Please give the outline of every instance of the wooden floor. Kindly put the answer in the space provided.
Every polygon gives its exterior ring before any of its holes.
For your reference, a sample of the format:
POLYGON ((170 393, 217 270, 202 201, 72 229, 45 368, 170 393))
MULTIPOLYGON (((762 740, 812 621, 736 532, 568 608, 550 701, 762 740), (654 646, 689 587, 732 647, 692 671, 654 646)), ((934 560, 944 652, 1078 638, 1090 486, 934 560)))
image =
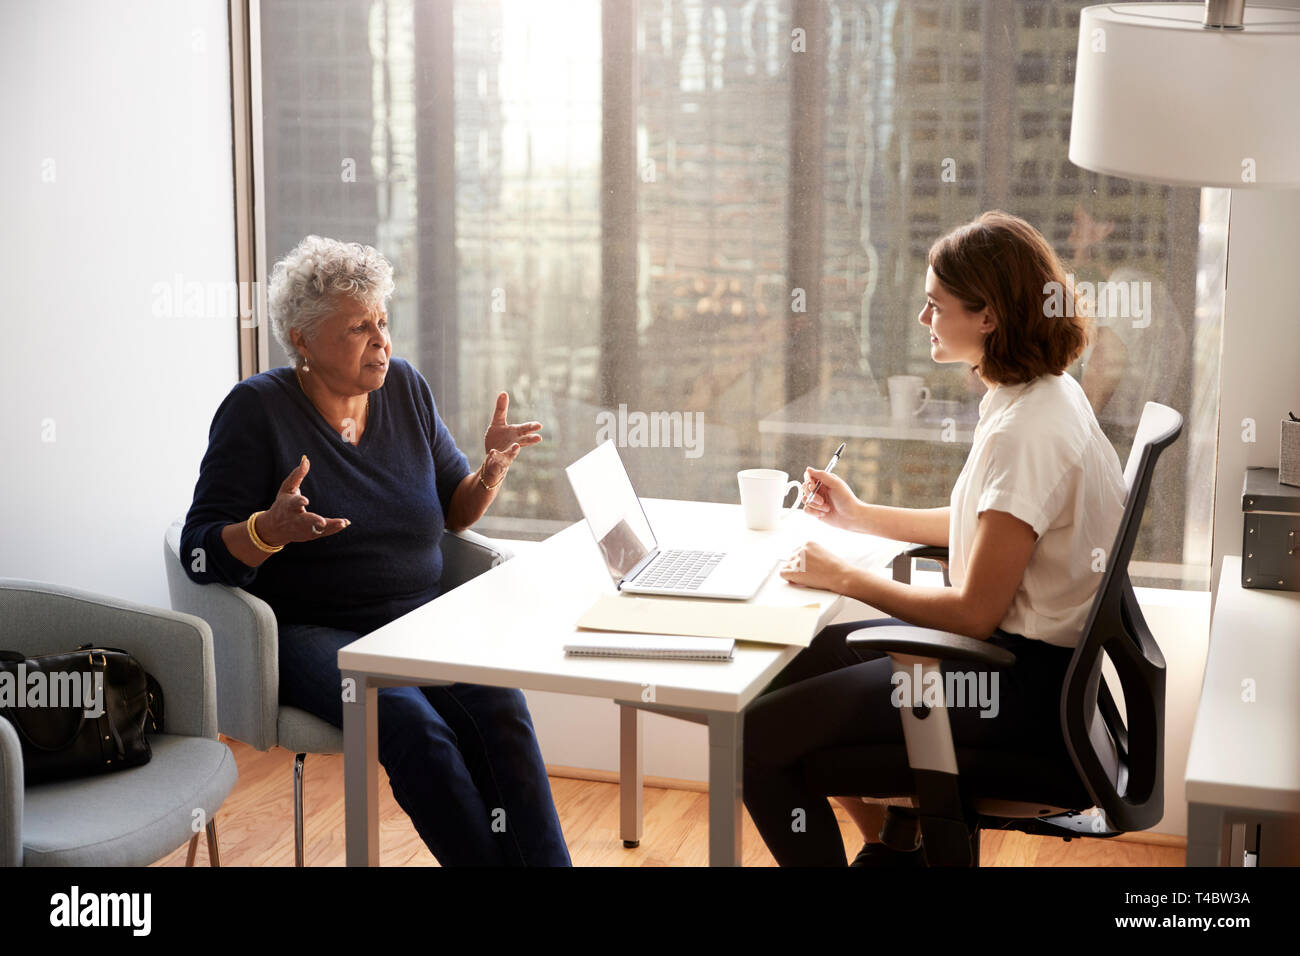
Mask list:
MULTIPOLYGON (((704 866, 708 856, 707 792, 647 787, 644 791, 644 833, 638 849, 624 849, 618 834, 619 797, 618 784, 551 776, 552 791, 574 866, 704 866)), ((221 862, 225 866, 292 866, 294 854, 292 795, 292 754, 279 748, 260 753, 241 743, 223 738, 236 757, 239 780, 217 816, 221 862)), ((985 831, 981 837, 981 866, 1184 866, 1183 841, 1165 839, 1169 846, 1118 840, 1061 840, 1022 834, 985 831)), ((308 757, 306 763, 306 866, 343 866, 345 858, 342 755, 308 757)), ((380 766, 379 828, 382 866, 437 866, 436 862, 396 803, 380 766)), ((743 865, 750 866, 776 865, 746 814, 743 823, 743 865)), ((849 858, 862 846, 857 828, 837 806, 849 858)), ((184 866, 187 848, 182 847, 154 865, 184 866)), ((206 844, 201 840, 196 865, 207 865, 206 844)))

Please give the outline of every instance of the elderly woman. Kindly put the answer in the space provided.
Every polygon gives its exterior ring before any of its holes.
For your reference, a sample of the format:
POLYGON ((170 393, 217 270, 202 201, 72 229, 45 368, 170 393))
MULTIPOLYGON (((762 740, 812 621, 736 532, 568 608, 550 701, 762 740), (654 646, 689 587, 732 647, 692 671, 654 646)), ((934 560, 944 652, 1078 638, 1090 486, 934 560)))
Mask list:
MULTIPOLYGON (((1123 471, 1079 383, 1065 371, 1086 347, 1090 321, 1079 308, 1062 315, 1050 300, 1071 290, 1060 262, 1046 239, 1025 220, 994 210, 938 239, 931 248, 920 324, 926 328, 935 363, 967 363, 985 387, 972 447, 946 508, 895 508, 862 502, 841 477, 808 467, 806 488, 822 483, 806 508, 830 525, 887 538, 949 547, 951 589, 895 583, 848 564, 814 542, 800 547, 780 573, 787 581, 849 595, 893 617, 827 626, 781 673, 745 713, 743 798, 760 833, 780 865, 846 865, 846 852, 827 796, 809 787, 804 762, 820 751, 847 746, 876 746, 896 762, 880 768, 891 780, 910 779, 889 658, 876 652, 858 657, 845 643, 850 632, 875 624, 910 625, 968 635, 1013 651, 1016 663, 996 676, 996 708, 952 707, 949 714, 955 745, 1038 753, 1052 759, 1061 774, 1076 774, 1061 732, 1059 710, 1064 676, 1100 582, 1095 557, 1112 547, 1127 498, 1123 471), (792 828, 792 815, 801 809, 805 826, 792 828)), ((924 847, 898 851, 874 840, 883 819, 860 808, 854 815, 868 840, 852 865, 894 867, 924 866, 924 847)), ((904 811, 891 815, 891 826, 903 823, 904 811)))
MULTIPOLYGON (((438 596, 441 571, 440 540, 445 530, 465 530, 484 514, 523 447, 541 441, 540 423, 507 424, 508 395, 501 392, 484 438, 484 459, 473 469, 438 415, 429 384, 409 363, 392 355, 385 304, 393 289, 392 267, 374 248, 309 235, 273 269, 269 292, 271 324, 293 365, 262 372, 235 385, 217 410, 182 538, 182 555, 203 548, 206 569, 185 568, 192 580, 241 587, 269 602, 276 616, 279 634, 280 700, 342 726, 338 649, 438 596)), ((453 683, 442 687, 392 687, 378 691, 379 759, 389 776, 394 796, 441 865, 570 865, 570 861, 525 700, 518 690, 453 683), (503 809, 510 825, 493 827, 503 809)))

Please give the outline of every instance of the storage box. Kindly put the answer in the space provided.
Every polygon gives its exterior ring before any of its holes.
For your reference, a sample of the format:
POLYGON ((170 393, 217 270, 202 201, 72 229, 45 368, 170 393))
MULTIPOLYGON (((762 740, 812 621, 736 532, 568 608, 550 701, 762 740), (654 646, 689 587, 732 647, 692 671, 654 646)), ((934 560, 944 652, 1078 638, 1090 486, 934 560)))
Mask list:
POLYGON ((1300 419, 1289 418, 1281 420, 1279 447, 1279 480, 1283 485, 1300 486, 1300 419))
POLYGON ((1300 591, 1300 489, 1279 483, 1277 469, 1253 467, 1246 469, 1242 500, 1244 519, 1242 560, 1242 587, 1300 591))

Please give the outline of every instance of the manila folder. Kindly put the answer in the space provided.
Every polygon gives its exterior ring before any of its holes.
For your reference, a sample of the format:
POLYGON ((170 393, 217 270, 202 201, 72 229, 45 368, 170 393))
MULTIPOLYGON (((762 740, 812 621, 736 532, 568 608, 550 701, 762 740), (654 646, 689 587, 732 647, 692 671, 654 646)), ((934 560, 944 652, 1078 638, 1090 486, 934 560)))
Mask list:
POLYGON ((734 638, 740 640, 808 647, 814 634, 820 613, 818 605, 800 607, 759 605, 735 602, 714 602, 692 598, 640 597, 625 595, 603 595, 576 623, 580 629, 655 634, 734 638))

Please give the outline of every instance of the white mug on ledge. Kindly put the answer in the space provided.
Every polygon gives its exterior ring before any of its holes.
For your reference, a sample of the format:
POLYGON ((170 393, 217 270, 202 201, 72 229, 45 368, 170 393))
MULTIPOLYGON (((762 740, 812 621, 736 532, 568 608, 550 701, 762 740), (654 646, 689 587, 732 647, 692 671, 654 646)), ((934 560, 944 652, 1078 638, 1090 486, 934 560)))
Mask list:
POLYGON ((928 405, 930 398, 930 390, 922 384, 924 380, 919 376, 899 375, 888 377, 888 387, 892 420, 899 424, 911 422, 928 405))
POLYGON ((741 501, 747 527, 754 530, 768 530, 776 527, 780 519, 785 497, 792 488, 797 491, 802 487, 800 482, 791 480, 786 472, 773 469, 750 469, 737 472, 741 501))

